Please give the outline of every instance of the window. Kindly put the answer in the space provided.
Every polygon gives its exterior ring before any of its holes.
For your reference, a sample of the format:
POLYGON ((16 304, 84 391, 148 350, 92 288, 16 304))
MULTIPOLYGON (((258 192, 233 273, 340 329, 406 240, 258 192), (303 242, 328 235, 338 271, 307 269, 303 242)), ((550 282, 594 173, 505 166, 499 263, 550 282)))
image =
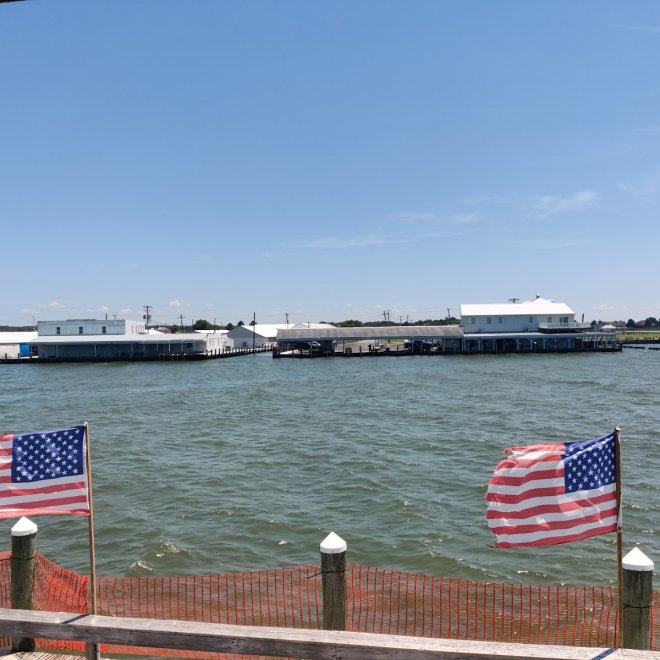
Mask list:
POLYGON ((533 324, 534 322, 534 317, 530 316, 529 319, 529 324, 533 324))
POLYGON ((486 322, 487 324, 491 324, 491 317, 487 317, 486 322))
POLYGON ((106 334, 106 330, 107 330, 106 326, 102 326, 102 334, 106 334))
POLYGON ((498 320, 498 321, 500 325, 504 323, 503 317, 499 317, 498 320))
POLYGON ((62 327, 58 326, 56 328, 56 334, 59 335, 61 334, 61 328, 62 327))
POLYGON ((471 319, 471 324, 476 324, 476 319, 477 318, 473 317, 471 319))
POLYGON ((568 325, 569 321, 569 320, 568 316, 562 316, 564 317, 560 317, 560 324, 563 325, 568 325))
POLYGON ((548 316, 547 318, 547 322, 550 323, 552 323, 552 316, 548 316))
POLYGON ((81 336, 83 333, 83 326, 79 326, 78 331, 81 336))

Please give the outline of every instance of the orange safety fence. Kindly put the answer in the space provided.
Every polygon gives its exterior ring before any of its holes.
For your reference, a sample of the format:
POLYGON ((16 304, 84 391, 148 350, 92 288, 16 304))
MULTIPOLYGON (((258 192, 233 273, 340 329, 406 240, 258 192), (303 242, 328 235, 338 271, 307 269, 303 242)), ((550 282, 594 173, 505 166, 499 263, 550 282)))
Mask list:
MULTIPOLYGON (((424 575, 346 563, 346 627, 353 631, 467 640, 534 643, 541 644, 610 647, 616 647, 617 606, 616 589, 612 586, 537 585, 488 582, 424 575)), ((323 616, 320 568, 317 564, 246 572, 191 576, 97 577, 97 612, 103 615, 142 618, 171 619, 229 624, 320 629, 323 616)), ((42 555, 38 555, 35 572, 35 609, 88 613, 88 578, 55 564, 42 555)), ((175 650, 162 650, 113 645, 103 647, 104 653, 110 653, 233 660, 247 656, 175 650)), ((0 607, 11 607, 10 551, 0 552, 0 607)), ((650 649, 660 651, 660 617, 653 617, 653 611, 660 607, 660 590, 654 589, 650 649)), ((38 639, 39 649, 46 651, 82 651, 82 643, 38 639)), ((11 642, 5 637, 0 642, 5 648, 11 642)))

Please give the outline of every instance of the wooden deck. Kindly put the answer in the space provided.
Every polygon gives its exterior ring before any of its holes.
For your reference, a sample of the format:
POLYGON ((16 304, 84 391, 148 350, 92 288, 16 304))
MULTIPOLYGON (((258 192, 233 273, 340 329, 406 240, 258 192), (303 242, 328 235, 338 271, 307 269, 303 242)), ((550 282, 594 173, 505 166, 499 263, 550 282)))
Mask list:
MULTIPOLYGON (((0 630, 11 636, 84 641, 93 644, 130 644, 144 647, 297 658, 307 658, 311 660, 363 660, 367 658, 374 660, 499 660, 553 660, 557 659, 568 660, 643 660, 660 659, 660 653, 625 649, 590 647, 592 648, 453 640, 335 631, 246 626, 167 620, 140 619, 71 613, 0 609, 0 630)), ((4 656, 17 660, 61 660, 67 656, 33 653, 4 656)))

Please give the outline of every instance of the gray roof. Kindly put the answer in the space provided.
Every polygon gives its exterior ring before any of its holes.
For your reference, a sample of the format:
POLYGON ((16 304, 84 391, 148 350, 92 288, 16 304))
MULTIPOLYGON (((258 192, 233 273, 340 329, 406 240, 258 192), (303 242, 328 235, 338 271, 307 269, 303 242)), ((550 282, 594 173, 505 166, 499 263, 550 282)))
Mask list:
POLYGON ((319 340, 351 340, 374 339, 414 339, 418 338, 435 339, 452 337, 461 338, 463 334, 463 328, 457 325, 449 325, 447 326, 406 326, 356 327, 301 328, 280 329, 277 333, 277 342, 289 342, 319 340))

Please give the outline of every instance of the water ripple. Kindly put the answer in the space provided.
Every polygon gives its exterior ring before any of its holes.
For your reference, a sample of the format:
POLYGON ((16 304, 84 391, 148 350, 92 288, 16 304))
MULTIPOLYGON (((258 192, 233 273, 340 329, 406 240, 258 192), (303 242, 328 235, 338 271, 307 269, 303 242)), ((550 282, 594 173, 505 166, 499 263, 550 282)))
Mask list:
MULTIPOLYGON (((619 354, 423 357, 389 359, 273 360, 266 355, 196 363, 3 366, 0 412, 8 433, 90 421, 99 574, 141 575, 146 573, 181 574, 246 570, 318 561, 319 542, 332 530, 348 540, 350 560, 378 566, 477 579, 540 582, 610 583, 615 577, 613 536, 544 549, 494 550, 484 516, 484 494, 493 469, 505 447, 541 441, 577 440, 606 433, 618 424, 622 428, 625 540, 627 548, 639 542, 648 556, 660 557, 660 538, 656 532, 660 511, 660 394, 650 384, 660 365, 660 352, 625 351, 619 354)), ((57 562, 79 571, 87 571, 86 521, 77 517, 39 517, 39 549, 57 562)))

